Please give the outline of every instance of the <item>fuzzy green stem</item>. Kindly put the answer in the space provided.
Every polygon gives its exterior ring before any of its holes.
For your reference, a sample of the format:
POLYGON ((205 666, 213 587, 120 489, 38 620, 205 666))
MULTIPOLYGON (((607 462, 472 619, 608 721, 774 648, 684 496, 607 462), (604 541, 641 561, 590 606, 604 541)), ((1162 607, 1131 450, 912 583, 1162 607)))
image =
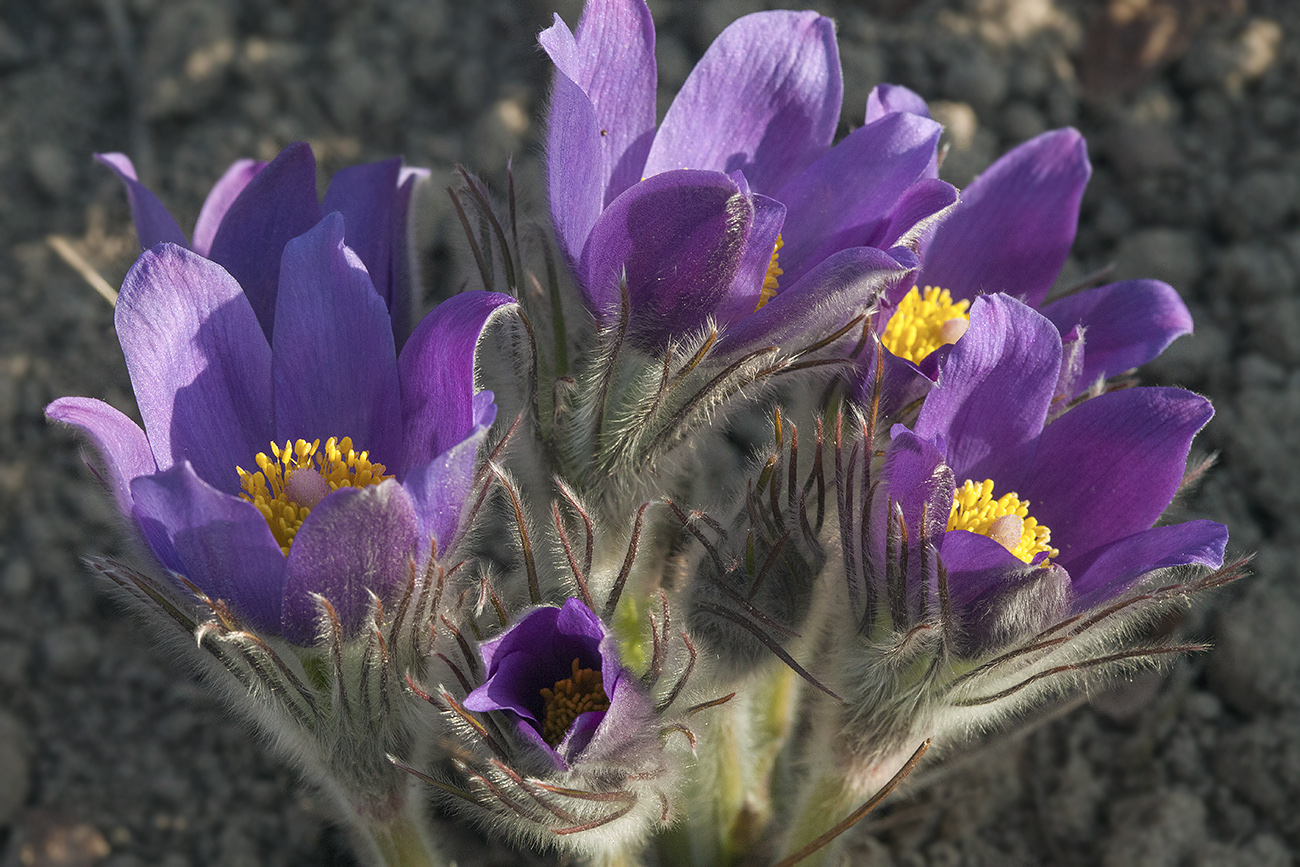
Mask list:
MULTIPOLYGON (((834 774, 827 774, 811 785, 797 815, 788 827, 782 847, 782 856, 796 852, 832 827, 856 805, 853 800, 854 796, 842 777, 834 774)), ((801 861, 799 867, 818 867, 825 862, 833 847, 827 846, 811 854, 801 861)))
POLYGON ((366 836, 370 839, 378 856, 376 863, 380 867, 443 867, 447 862, 438 855, 418 813, 418 799, 408 799, 407 807, 385 823, 377 820, 368 823, 360 816, 358 823, 366 836))

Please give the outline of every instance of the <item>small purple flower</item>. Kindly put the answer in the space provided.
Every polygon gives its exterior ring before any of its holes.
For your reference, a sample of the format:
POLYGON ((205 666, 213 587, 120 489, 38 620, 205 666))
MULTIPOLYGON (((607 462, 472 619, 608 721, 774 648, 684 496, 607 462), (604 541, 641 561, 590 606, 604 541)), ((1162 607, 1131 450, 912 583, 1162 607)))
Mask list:
POLYGON ((301 142, 289 145, 270 164, 248 159, 236 161, 213 187, 202 207, 190 243, 168 210, 151 191, 138 181, 131 159, 120 153, 99 154, 96 158, 117 173, 125 185, 142 249, 147 250, 164 241, 188 248, 222 266, 241 285, 269 340, 273 330, 281 255, 286 244, 318 224, 325 214, 338 211, 349 228, 348 245, 363 262, 376 291, 387 305, 399 346, 410 331, 413 274, 408 247, 408 216, 413 190, 428 174, 428 169, 404 167, 400 158, 345 168, 334 174, 322 206, 317 197, 315 159, 309 146, 301 142))
MULTIPOLYGON (((355 631, 370 605, 370 591, 386 602, 406 586, 410 560, 425 561, 435 543, 444 550, 455 542, 478 451, 496 412, 491 393, 473 391, 475 343, 490 318, 514 299, 486 292, 467 292, 447 300, 417 326, 398 356, 388 310, 360 257, 344 241, 345 218, 335 211, 283 245, 247 238, 249 246, 234 257, 265 277, 273 265, 251 260, 254 252, 273 257, 274 280, 254 279, 258 292, 273 284, 274 318, 259 318, 254 295, 220 264, 173 242, 159 243, 143 253, 124 280, 114 318, 145 429, 99 399, 63 397, 46 408, 49 418, 78 427, 102 458, 103 479, 123 512, 131 516, 157 560, 213 598, 224 599, 241 620, 303 646, 316 642, 319 593, 332 602, 345 631, 355 631)), ((273 223, 286 208, 270 207, 262 222, 273 223)), ((246 194, 277 165, 273 162, 244 190, 246 194)), ((219 242, 230 215, 216 232, 219 242)))
POLYGON ((1175 388, 1135 388, 1103 394, 1070 409, 1047 423, 1062 371, 1063 347, 1059 329, 1045 316, 1004 295, 988 295, 973 304, 969 331, 952 349, 912 431, 897 425, 882 471, 882 490, 895 502, 908 529, 907 584, 910 615, 916 617, 925 596, 937 593, 937 555, 946 573, 953 607, 967 618, 977 644, 995 643, 1009 616, 1040 627, 1122 595, 1149 571, 1180 565, 1221 566, 1228 533, 1222 525, 1204 520, 1155 527, 1183 479, 1191 440, 1213 414, 1207 399, 1175 388), (1003 602, 1020 588, 1035 584, 1046 591, 1041 610, 1010 612, 1003 602))
POLYGON ((575 34, 558 18, 539 38, 557 68, 549 130, 551 207, 557 237, 590 309, 607 325, 619 316, 621 279, 626 279, 632 337, 651 349, 700 329, 710 317, 728 329, 722 338, 734 347, 758 345, 835 322, 895 282, 907 282, 916 259, 904 245, 956 198, 952 187, 936 178, 936 149, 941 127, 925 115, 921 100, 902 88, 878 87, 867 104, 866 124, 832 147, 842 100, 842 80, 832 21, 813 12, 763 12, 743 17, 725 29, 694 68, 657 131, 655 121, 656 74, 653 21, 643 0, 589 0, 575 34))
POLYGON ((620 664, 616 641, 593 612, 577 599, 569 598, 561 608, 545 607, 532 611, 502 635, 479 646, 486 671, 485 681, 465 698, 464 707, 475 712, 501 711, 515 723, 515 729, 525 742, 535 745, 561 771, 579 761, 606 758, 619 754, 627 741, 643 730, 651 715, 648 702, 637 678, 620 664))
MULTIPOLYGON (((960 202, 920 239, 921 267, 914 286, 896 285, 887 292, 878 325, 887 354, 888 390, 904 390, 892 403, 904 403, 924 393, 949 348, 965 330, 970 303, 983 294, 1004 293, 1039 309, 1066 339, 1068 355, 1086 343, 1082 364, 1070 372, 1072 397, 1098 381, 1144 364, 1159 355, 1175 338, 1192 332, 1191 316, 1173 288, 1157 280, 1130 280, 1081 291, 1044 305, 1046 295, 1060 273, 1076 235, 1081 200, 1091 172, 1085 140, 1075 129, 1047 132, 1009 151, 962 191, 960 202)), ((872 378, 866 375, 858 388, 862 398, 872 378)))

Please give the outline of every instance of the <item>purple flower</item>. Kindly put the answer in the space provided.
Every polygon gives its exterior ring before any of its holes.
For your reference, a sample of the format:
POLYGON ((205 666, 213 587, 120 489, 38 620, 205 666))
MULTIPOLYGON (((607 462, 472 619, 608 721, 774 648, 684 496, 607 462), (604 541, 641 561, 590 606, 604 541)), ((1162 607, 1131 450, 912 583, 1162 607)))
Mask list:
POLYGON ((1221 566, 1228 533, 1222 525, 1204 520, 1154 527, 1181 484, 1192 438, 1213 415, 1207 399, 1175 388, 1135 388, 1103 394, 1070 409, 1048 423, 1049 409, 1058 392, 1063 356, 1062 338, 1051 320, 1005 295, 988 295, 973 303, 969 331, 952 349, 912 431, 897 425, 882 472, 883 488, 898 507, 908 529, 907 584, 910 615, 916 617, 923 597, 937 592, 936 552, 946 574, 953 607, 966 616, 977 640, 994 638, 1008 617, 1048 624, 1121 595, 1152 570, 1181 565, 1221 566), (1044 610, 1009 612, 1005 603, 1019 588, 1037 585, 1044 610))
MULTIPOLYGON (((114 318, 145 429, 105 403, 89 398, 60 398, 46 409, 50 419, 73 425, 88 437, 103 461, 103 478, 123 512, 131 516, 157 560, 213 598, 224 599, 243 621, 303 646, 315 642, 319 612, 313 593, 331 601, 346 632, 356 630, 370 603, 370 591, 386 602, 405 587, 411 558, 425 561, 435 541, 444 550, 455 541, 479 446, 496 413, 491 393, 473 391, 474 346, 489 317, 514 301, 502 295, 474 291, 453 297, 420 322, 398 356, 387 308, 360 257, 344 241, 344 217, 334 212, 282 246, 255 239, 232 260, 252 264, 251 250, 274 257, 274 280, 254 279, 258 292, 273 284, 274 318, 260 319, 251 293, 223 266, 175 243, 162 242, 142 254, 124 280, 114 318)), ((252 271, 265 277, 273 266, 258 262, 252 271)), ((279 158, 298 165, 304 149, 279 158)), ((273 162, 245 190, 272 171, 273 162)), ((276 222, 279 209, 260 222, 276 222)))
MULTIPOLYGON (((1157 280, 1130 280, 1082 291, 1044 305, 1044 299, 1059 274, 1075 238, 1082 196, 1091 172, 1084 138, 1072 128, 1043 134, 1011 150, 962 191, 960 202, 919 242, 921 268, 913 287, 899 284, 888 291, 878 324, 888 355, 886 371, 892 389, 907 389, 898 403, 914 399, 928 387, 950 345, 964 332, 970 303, 983 294, 1005 293, 1041 310, 1066 339, 1069 353, 1086 343, 1082 366, 1070 372, 1073 396, 1099 380, 1139 366, 1158 356, 1175 338, 1192 332, 1191 316, 1173 288, 1157 280)), ((862 397, 872 377, 866 376, 858 388, 862 397)))
POLYGON ((649 703, 636 677, 620 664, 616 643, 597 616, 580 601, 570 597, 561 608, 545 607, 532 611, 502 635, 479 646, 487 674, 483 683, 466 697, 464 707, 475 712, 501 711, 515 723, 515 729, 524 741, 537 747, 557 769, 566 769, 579 760, 599 760, 617 755, 630 737, 642 730, 650 714, 649 703))
POLYGON ((955 190, 935 177, 939 125, 929 119, 919 98, 902 88, 878 87, 867 106, 866 124, 832 147, 843 95, 833 22, 813 12, 761 12, 741 18, 725 29, 694 68, 657 131, 655 121, 656 73, 653 24, 644 0, 590 0, 574 34, 559 18, 539 38, 557 68, 549 130, 551 210, 560 246, 573 269, 588 306, 606 325, 618 318, 621 302, 620 280, 626 278, 632 338, 651 348, 699 330, 710 317, 729 330, 723 337, 735 347, 750 346, 842 321, 844 312, 862 307, 878 290, 908 278, 916 258, 904 246, 929 219, 955 201, 955 190))
POLYGON ((400 158, 346 168, 334 174, 322 207, 317 198, 315 157, 306 143, 288 145, 270 164, 247 159, 235 162, 211 190, 200 211, 190 242, 159 198, 138 181, 132 161, 122 153, 97 154, 97 159, 117 173, 125 185, 142 248, 147 250, 164 241, 186 247, 222 266, 242 287, 269 341, 273 329, 282 250, 287 243, 317 225, 325 214, 338 211, 349 228, 348 245, 362 261, 379 296, 386 302, 399 346, 410 331, 412 277, 407 228, 409 207, 414 189, 429 174, 427 169, 404 167, 400 158))

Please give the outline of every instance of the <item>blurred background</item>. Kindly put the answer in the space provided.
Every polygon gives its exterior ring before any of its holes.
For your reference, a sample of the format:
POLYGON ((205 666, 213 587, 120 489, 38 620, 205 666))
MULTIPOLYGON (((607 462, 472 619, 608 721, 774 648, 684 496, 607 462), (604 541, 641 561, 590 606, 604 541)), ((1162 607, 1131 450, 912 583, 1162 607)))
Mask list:
MULTIPOLYGON (((192 226, 207 189, 237 157, 268 159, 291 140, 309 140, 322 164, 321 182, 342 165, 399 155, 434 172, 418 208, 426 307, 471 279, 445 189, 462 162, 500 191, 512 156, 524 211, 545 220, 540 146, 550 73, 534 37, 556 11, 575 26, 582 4, 533 0, 10 0, 0 3, 0 865, 301 865, 354 863, 314 797, 119 608, 78 561, 84 555, 125 550, 113 508, 81 464, 75 439, 46 425, 42 407, 59 395, 93 395, 136 414, 108 305, 66 261, 78 258, 116 287, 139 250, 123 192, 91 152, 124 150, 184 227, 192 226)), ((1192 307, 1198 333, 1177 343, 1144 374, 1148 382, 1180 384, 1211 396, 1219 412, 1195 446, 1220 462, 1181 506, 1180 517, 1209 517, 1231 526, 1234 553, 1257 551, 1256 575, 1194 608, 1170 627, 1215 643, 1212 651, 1114 687, 1046 725, 965 754, 946 776, 897 796, 854 837, 854 865, 1137 865, 1211 867, 1291 865, 1300 840, 1300 502, 1300 3, 1287 0, 865 0, 809 4, 837 20, 845 82, 842 132, 860 123, 869 89, 883 80, 919 90, 946 128, 945 178, 962 186, 1005 150, 1048 129, 1072 124, 1086 135, 1095 169, 1064 284, 1112 265, 1109 280, 1151 276, 1173 283, 1192 307)), ((661 113, 706 46, 729 21, 768 5, 740 0, 655 0, 661 113)), ((498 845, 449 841, 463 864, 513 864, 521 857, 498 845)))

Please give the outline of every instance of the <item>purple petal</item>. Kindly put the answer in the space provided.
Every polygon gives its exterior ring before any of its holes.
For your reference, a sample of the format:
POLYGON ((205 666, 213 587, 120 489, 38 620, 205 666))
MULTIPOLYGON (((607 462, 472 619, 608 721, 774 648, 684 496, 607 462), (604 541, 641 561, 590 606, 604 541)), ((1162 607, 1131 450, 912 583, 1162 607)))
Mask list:
MULTIPOLYGON (((468 437, 425 464, 411 468, 401 480, 410 495, 420 521, 422 543, 427 546, 429 540, 436 540, 439 552, 449 551, 454 545, 464 504, 473 486, 478 450, 484 441, 492 420, 489 416, 487 423, 476 426, 468 437)), ((496 404, 489 404, 494 417, 496 404)), ((491 392, 480 392, 475 398, 485 394, 490 397, 491 392)), ((424 551, 419 558, 423 561, 424 551)))
POLYGON ((1062 552, 1057 562, 1073 572, 1075 558, 1113 541, 1150 528, 1167 507, 1182 481, 1192 438, 1214 414, 1209 402, 1196 394, 1173 388, 1135 388, 1101 395, 1067 411, 1044 429, 1032 467, 1017 492, 1031 501, 1030 514, 1052 531, 1052 545, 1062 552))
POLYGON ((1084 349, 1083 368, 1078 384, 1080 389, 1088 387, 1100 378, 1108 378, 1146 363, 1159 355, 1177 337, 1192 333, 1193 325, 1190 313, 1174 289, 1163 282, 1152 280, 1133 280, 1103 286, 1066 297, 1045 306, 1042 311, 1064 335, 1075 326, 1084 328, 1084 349))
POLYGON ((727 329, 719 341, 719 349, 730 357, 768 345, 786 345, 789 341, 801 339, 811 343, 827 336, 845 325, 855 316, 865 312, 882 292, 899 280, 910 280, 910 271, 887 253, 873 248, 852 248, 837 253, 822 262, 795 284, 781 291, 762 308, 727 329))
POLYGON ((584 250, 578 272, 591 311, 607 323, 619 317, 621 279, 625 274, 630 305, 629 337, 642 346, 657 348, 676 337, 700 330, 734 284, 753 223, 754 205, 731 178, 715 172, 679 171, 657 175, 630 188, 606 209, 595 223, 584 250))
POLYGON ((405 478, 408 471, 425 465, 467 438, 476 425, 483 424, 484 398, 476 396, 474 388, 474 359, 476 346, 485 327, 494 316, 513 307, 517 303, 510 296, 482 291, 461 292, 442 302, 420 322, 406 344, 398 361, 402 414, 403 456, 394 469, 399 478, 405 478))
POLYGON ((668 111, 651 148, 644 171, 646 176, 683 168, 744 172, 756 190, 770 195, 830 147, 839 119, 842 99, 842 78, 832 21, 813 12, 758 12, 738 19, 719 35, 692 71, 668 111))
POLYGON ((896 245, 912 245, 925 234, 959 199, 958 191, 951 184, 934 178, 927 178, 919 181, 907 190, 890 211, 888 224, 884 226, 878 242, 871 246, 889 247, 896 245))
POLYGON ((596 170, 602 159, 599 124, 590 100, 575 83, 562 73, 556 73, 548 119, 548 177, 551 215, 560 249, 571 269, 576 270, 583 248, 602 209, 603 195, 601 176, 596 170))
POLYGON ((643 748, 648 732, 657 731, 658 724, 649 698, 641 687, 637 678, 624 669, 612 685, 607 678, 603 684, 611 705, 596 721, 596 727, 590 731, 581 714, 561 748, 570 763, 582 762, 625 761, 630 750, 643 748))
POLYGON ((403 166, 399 175, 398 193, 392 213, 391 241, 393 246, 389 297, 387 298, 392 328, 399 352, 410 332, 413 313, 413 300, 419 293, 418 265, 410 218, 415 190, 430 177, 429 169, 403 166))
POLYGON ((183 247, 188 245, 185 235, 168 210, 150 190, 138 181, 133 164, 128 157, 120 153, 95 154, 95 159, 115 172, 123 182, 136 226, 139 242, 143 249, 149 249, 160 243, 174 243, 183 247))
POLYGON ((1091 172, 1084 138, 1072 128, 1042 134, 1005 154, 965 189, 958 204, 922 247, 923 270, 918 284, 949 289, 954 299, 974 299, 978 294, 1003 292, 1038 307, 1058 275, 1076 235, 1080 202, 1091 172))
POLYGON ((346 229, 346 244, 360 258, 376 291, 387 307, 392 301, 392 278, 395 258, 404 252, 405 236, 393 237, 397 228, 394 224, 400 198, 399 179, 402 161, 399 157, 385 161, 348 167, 341 170, 332 177, 322 208, 323 213, 340 212, 346 229))
POLYGON ((943 533, 939 553, 948 576, 949 592, 954 606, 965 609, 979 600, 1016 586, 1038 571, 1038 567, 1024 563, 1000 543, 986 536, 971 532, 959 530, 943 533))
POLYGON ((269 341, 273 332, 277 288, 283 249, 288 241, 310 230, 320 219, 320 207, 317 199, 314 156, 306 143, 295 143, 287 147, 253 178, 229 207, 213 238, 209 258, 225 267, 243 288, 269 341))
POLYGON ((774 199, 760 195, 753 195, 754 213, 753 225, 734 279, 731 290, 718 307, 716 317, 720 325, 724 326, 742 319, 754 312, 760 300, 762 289, 776 244, 781 232, 786 213, 785 207, 774 199))
POLYGON ((881 472, 886 494, 899 505, 911 541, 918 544, 923 536, 936 543, 944 532, 952 505, 955 487, 953 472, 944 462, 944 454, 937 445, 900 426, 891 440, 881 472))
POLYGON ((948 461, 959 481, 994 479, 999 495, 1016 489, 1025 471, 1026 451, 1042 429, 1058 380, 1062 352, 1061 337, 1049 320, 1019 302, 1000 294, 977 299, 972 307, 970 328, 952 349, 940 373, 939 380, 924 402, 914 431, 926 439, 946 438, 948 461))
POLYGON ((913 91, 903 86, 882 83, 873 88, 868 97, 866 108, 865 123, 870 124, 890 113, 901 112, 929 118, 930 114, 925 100, 913 91))
MULTIPOLYGON (((655 31, 649 10, 643 0, 593 0, 586 5, 574 37, 557 15, 553 26, 539 34, 539 40, 563 77, 567 77, 584 93, 591 103, 600 153, 599 163, 588 163, 585 168, 589 173, 597 166, 602 208, 641 178, 655 128, 656 112, 656 92, 655 31)), ((552 139, 551 159, 570 158, 552 139)))
POLYGON ((112 494, 120 510, 125 514, 130 514, 132 507, 129 483, 136 477, 157 473, 158 468, 148 441, 143 431, 130 418, 106 403, 91 398, 67 397, 56 400, 46 407, 46 415, 52 421, 73 425, 89 439, 104 468, 104 474, 96 473, 112 494))
POLYGON ((202 480, 185 461, 161 473, 137 478, 130 484, 134 503, 134 516, 155 556, 169 569, 185 577, 212 598, 226 600, 236 615, 259 629, 279 632, 286 561, 263 516, 253 504, 219 491, 202 480))
POLYGON ((1086 562, 1076 563, 1072 573, 1072 579, 1077 598, 1074 608, 1078 612, 1102 604, 1128 590, 1143 575, 1154 570, 1177 566, 1198 565, 1214 569, 1222 565, 1228 537, 1227 527, 1205 519, 1173 525, 1153 528, 1113 542, 1085 558, 1086 562))
POLYGON ((396 480, 391 480, 362 488, 341 488, 331 493, 308 515, 295 536, 286 564, 282 632, 291 643, 306 646, 315 644, 319 633, 320 609, 311 594, 321 594, 335 607, 345 638, 357 632, 370 606, 370 591, 385 603, 391 603, 406 584, 410 560, 414 554, 419 524, 410 499, 396 480))
POLYGON ((232 164, 210 191, 200 211, 194 230, 193 250, 200 255, 207 257, 219 227, 233 203, 256 175, 265 167, 266 163, 250 159, 243 159, 232 164))
POLYGON ((199 477, 220 490, 236 495, 240 489, 236 466, 250 466, 256 452, 265 450, 273 435, 271 401, 271 351, 248 302, 236 281, 218 265, 176 245, 164 244, 142 254, 124 280, 115 313, 115 324, 144 424, 159 470, 184 460, 190 461, 199 477))
POLYGON ((344 219, 336 212, 325 217, 315 228, 285 245, 278 293, 272 361, 276 441, 352 437, 357 450, 367 450, 376 461, 392 466, 402 457, 400 393, 393 336, 386 306, 374 288, 362 262, 344 243, 344 219))
POLYGON ((788 279, 793 281, 833 252, 853 246, 889 247, 893 242, 885 242, 884 233, 896 204, 922 175, 935 154, 942 127, 935 122, 912 114, 896 113, 853 132, 775 194, 788 208, 782 256, 788 279))

